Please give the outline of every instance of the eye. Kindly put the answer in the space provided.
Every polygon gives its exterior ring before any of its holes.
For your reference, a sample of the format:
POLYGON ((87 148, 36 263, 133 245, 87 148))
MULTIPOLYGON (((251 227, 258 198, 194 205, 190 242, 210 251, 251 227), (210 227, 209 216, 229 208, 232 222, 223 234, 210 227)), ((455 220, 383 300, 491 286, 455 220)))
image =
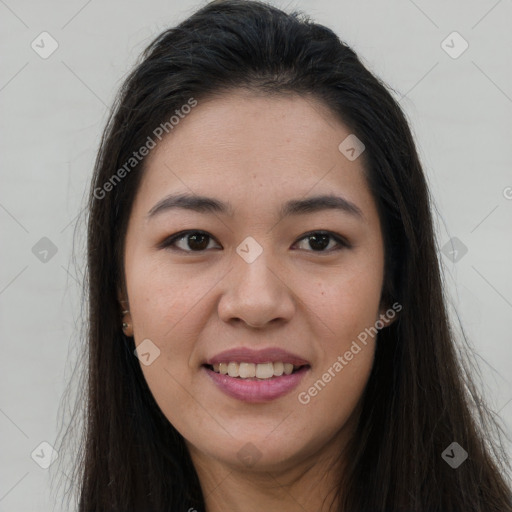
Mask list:
MULTIPOLYGON (((192 230, 180 232, 164 240, 159 246, 160 249, 167 248, 184 252, 201 252, 207 250, 210 242, 214 238, 204 231, 192 230), (182 243, 182 247, 178 247, 177 243, 182 243)), ((313 231, 300 238, 299 241, 305 240, 309 239, 309 246, 314 250, 311 252, 323 252, 328 253, 346 248, 352 247, 344 238, 334 233, 327 231, 313 231), (329 250, 325 250, 329 245, 332 240, 338 247, 333 247, 329 250)))
POLYGON ((299 240, 305 240, 309 239, 309 246, 313 248, 313 252, 327 252, 327 253, 339 250, 343 248, 350 248, 350 244, 344 239, 340 236, 328 231, 315 231, 307 234, 299 240), (330 250, 323 250, 330 245, 329 239, 334 240, 338 246, 338 248, 332 248, 332 246, 330 250))
POLYGON ((159 248, 169 248, 173 250, 180 250, 186 252, 200 252, 206 250, 209 244, 208 241, 213 239, 208 233, 201 231, 194 231, 191 230, 187 231, 183 231, 171 236, 162 242, 159 246, 159 248), (181 248, 176 246, 176 242, 184 241, 181 248))

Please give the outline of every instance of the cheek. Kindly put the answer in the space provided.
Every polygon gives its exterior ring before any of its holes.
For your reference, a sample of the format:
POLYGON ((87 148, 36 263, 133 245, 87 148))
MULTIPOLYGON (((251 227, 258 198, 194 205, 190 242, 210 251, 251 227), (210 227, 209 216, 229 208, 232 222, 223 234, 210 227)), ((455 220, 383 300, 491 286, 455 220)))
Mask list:
POLYGON ((333 424, 343 424, 354 409, 363 392, 370 374, 374 358, 376 338, 375 323, 379 317, 380 298, 383 275, 379 260, 359 259, 356 265, 348 266, 333 274, 335 278, 319 283, 313 296, 313 306, 323 326, 324 335, 319 348, 319 361, 311 375, 302 385, 297 397, 299 402, 309 409, 311 416, 328 414, 333 424))
POLYGON ((333 288, 333 294, 321 296, 330 298, 319 311, 324 322, 329 324, 329 335, 322 338, 319 350, 319 360, 308 378, 303 381, 295 396, 299 408, 304 411, 303 419, 308 428, 316 431, 319 436, 321 432, 327 437, 333 434, 341 426, 346 424, 354 413, 366 386, 373 364, 375 351, 376 337, 369 335, 375 323, 378 310, 380 290, 372 284, 357 282, 354 287, 340 291, 338 287, 333 288))
POLYGON ((197 277, 197 272, 187 271, 178 272, 165 262, 141 258, 133 261, 133 265, 127 273, 127 282, 134 329, 135 342, 137 346, 149 339, 157 348, 158 356, 149 366, 144 365, 141 358, 141 368, 152 394, 163 411, 172 411, 173 418, 190 418, 193 414, 195 423, 202 421, 201 415, 195 413, 194 401, 186 390, 191 389, 192 380, 198 368, 192 366, 192 358, 197 340, 201 338, 201 332, 211 313, 206 305, 213 286, 218 279, 218 275, 197 277))
POLYGON ((159 407, 172 424, 182 432, 192 432, 205 422, 204 412, 189 391, 193 385, 194 372, 190 365, 195 341, 199 338, 205 319, 200 315, 204 308, 201 300, 212 287, 205 280, 197 279, 192 282, 184 273, 172 272, 166 266, 150 263, 133 267, 129 290, 136 346, 149 340, 158 348, 159 354, 150 365, 145 365, 141 358, 141 367, 144 377, 153 396, 159 407))
POLYGON ((382 269, 379 261, 371 261, 362 260, 332 272, 330 278, 321 280, 316 287, 310 287, 310 305, 326 327, 325 347, 327 352, 340 351, 346 349, 357 336, 367 328, 374 325, 379 316, 380 297, 383 278, 382 269), (317 290, 311 295, 311 289, 317 290))
POLYGON ((159 345, 172 343, 175 334, 179 333, 182 338, 185 331, 201 325, 199 318, 202 308, 201 301, 211 289, 212 283, 207 279, 199 279, 188 272, 176 271, 165 261, 148 258, 135 260, 129 272, 128 290, 136 341, 151 337, 159 345))

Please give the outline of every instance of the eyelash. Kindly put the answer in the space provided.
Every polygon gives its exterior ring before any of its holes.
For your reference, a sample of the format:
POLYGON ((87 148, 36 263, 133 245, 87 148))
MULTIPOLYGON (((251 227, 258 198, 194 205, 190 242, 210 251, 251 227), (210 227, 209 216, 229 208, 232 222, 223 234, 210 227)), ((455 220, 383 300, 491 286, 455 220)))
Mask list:
MULTIPOLYGON (((173 247, 173 244, 181 239, 186 239, 188 235, 195 234, 199 234, 207 236, 212 240, 216 240, 206 232, 198 230, 185 230, 170 236, 157 246, 160 249, 165 249, 187 253, 202 253, 208 249, 205 249, 196 251, 180 249, 180 248, 173 247)), ((351 248, 351 245, 341 236, 329 231, 321 230, 313 231, 307 233, 297 240, 298 242, 314 235, 323 235, 328 236, 336 241, 340 247, 334 249, 317 251, 311 250, 306 252, 311 252, 319 254, 327 254, 344 249, 351 248)))

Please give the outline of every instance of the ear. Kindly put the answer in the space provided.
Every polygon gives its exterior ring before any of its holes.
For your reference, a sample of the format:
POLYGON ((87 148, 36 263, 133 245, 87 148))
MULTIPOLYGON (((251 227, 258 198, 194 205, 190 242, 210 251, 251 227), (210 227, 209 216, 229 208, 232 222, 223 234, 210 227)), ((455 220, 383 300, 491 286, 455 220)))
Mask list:
POLYGON ((382 322, 384 328, 388 327, 395 322, 399 315, 399 313, 402 309, 402 305, 396 301, 391 305, 386 301, 385 303, 381 302, 381 306, 379 310, 379 316, 377 321, 382 322))
POLYGON ((121 315, 122 319, 122 329, 124 334, 129 337, 133 337, 134 334, 133 329, 129 305, 126 295, 123 291, 118 288, 117 293, 117 297, 119 302, 121 315))
POLYGON ((120 289, 122 288, 118 288, 117 291, 117 298, 122 310, 129 310, 129 304, 125 292, 120 289))

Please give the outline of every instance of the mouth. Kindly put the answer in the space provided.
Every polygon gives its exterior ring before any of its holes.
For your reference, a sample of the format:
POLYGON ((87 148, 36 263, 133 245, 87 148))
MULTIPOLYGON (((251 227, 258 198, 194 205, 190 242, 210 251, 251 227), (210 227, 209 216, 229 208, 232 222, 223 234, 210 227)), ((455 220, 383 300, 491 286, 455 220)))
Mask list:
POLYGON ((230 361, 211 364, 204 364, 203 367, 210 371, 220 375, 226 375, 232 378, 244 380, 258 381, 262 381, 273 379, 277 377, 292 375, 304 368, 310 368, 309 364, 303 364, 295 365, 291 363, 279 361, 259 363, 230 361))
POLYGON ((252 404, 269 402, 288 394, 297 387, 304 377, 311 369, 309 364, 294 365, 290 363, 284 363, 279 361, 263 363, 236 362, 231 361, 223 363, 205 364, 201 367, 215 387, 227 396, 236 400, 252 404))

